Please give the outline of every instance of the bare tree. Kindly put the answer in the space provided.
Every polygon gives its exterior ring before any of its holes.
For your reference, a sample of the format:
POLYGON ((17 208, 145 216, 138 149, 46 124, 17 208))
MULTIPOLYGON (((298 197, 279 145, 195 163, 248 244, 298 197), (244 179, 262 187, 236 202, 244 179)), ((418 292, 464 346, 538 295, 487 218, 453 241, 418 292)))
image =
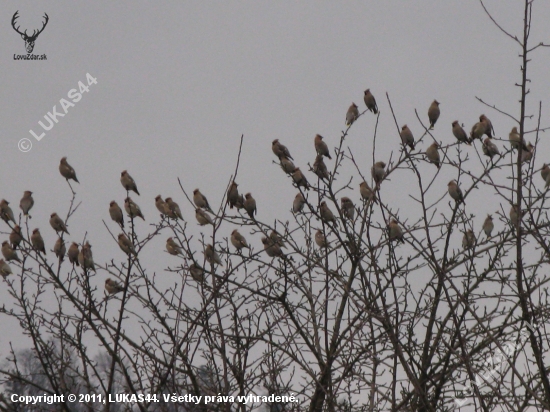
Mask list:
MULTIPOLYGON (((522 35, 508 33, 480 3, 495 26, 520 47, 521 69, 519 115, 508 113, 476 97, 494 119, 506 116, 518 124, 507 138, 498 138, 487 115, 477 118, 469 136, 453 122, 454 141, 438 122, 437 100, 431 105, 429 118, 415 110, 419 124, 403 128, 388 93, 377 114, 351 106, 346 117, 348 125, 332 148, 317 135, 309 164, 296 168, 290 149, 277 140, 272 143, 281 183, 296 186, 296 198, 281 210, 282 217, 271 222, 262 221, 252 194, 242 195, 237 184, 243 137, 240 142, 234 175, 227 177, 227 192, 219 206, 210 205, 202 193, 180 185, 186 204, 180 208, 172 199, 155 199, 160 216, 148 233, 139 232, 133 222, 142 214, 128 192, 138 188, 126 179, 126 223, 119 234, 119 218, 102 222, 127 258, 93 263, 89 239, 81 239, 79 265, 35 250, 28 218, 18 217, 24 235, 18 249, 22 262, 8 262, 17 275, 5 277, 13 301, 3 306, 2 313, 17 320, 32 346, 32 352, 11 353, 1 371, 6 394, 38 391, 61 394, 78 393, 113 395, 120 393, 157 394, 159 402, 151 399, 132 405, 86 403, 88 410, 131 410, 248 411, 262 407, 271 411, 451 411, 470 404, 483 411, 550 410, 550 383, 544 355, 549 346, 548 321, 549 207, 546 203, 550 174, 539 163, 536 150, 542 131, 542 102, 536 115, 527 114, 528 64, 534 52, 549 45, 529 45, 534 0, 525 0, 522 35), (171 287, 141 263, 142 250, 153 247, 156 237, 166 241, 166 270, 179 278, 171 287), (357 156, 348 140, 357 122, 374 121, 372 160, 357 156), (385 116, 395 123, 395 150, 387 160, 376 157, 378 122, 385 116), (500 209, 489 219, 467 204, 480 194, 500 209), (181 210, 191 210, 201 227, 182 218, 181 210), (106 292, 93 286, 97 280, 106 281, 106 292), (20 357, 33 364, 21 367, 20 357)), ((78 208, 78 196, 69 182, 72 196, 66 224, 78 208)), ((3 208, 2 216, 12 232, 15 224, 3 208)), ((65 403, 58 407, 74 411, 74 405, 65 403)))

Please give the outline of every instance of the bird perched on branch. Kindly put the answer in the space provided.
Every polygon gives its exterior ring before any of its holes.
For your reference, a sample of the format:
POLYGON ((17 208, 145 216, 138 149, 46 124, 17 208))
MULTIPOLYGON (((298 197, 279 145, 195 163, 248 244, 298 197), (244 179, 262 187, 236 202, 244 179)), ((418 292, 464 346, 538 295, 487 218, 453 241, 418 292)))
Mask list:
POLYGON ((492 125, 492 123, 483 113, 479 118, 480 122, 484 124, 485 126, 485 131, 484 133, 488 136, 486 137, 492 138, 494 133, 494 129, 492 125))
POLYGON ((0 218, 6 222, 7 224, 10 220, 14 223, 16 223, 13 211, 12 210, 10 206, 9 208, 9 203, 7 200, 3 199, 0 202, 0 218))
POLYGON ((355 215, 355 207, 352 201, 349 197, 342 197, 341 200, 341 205, 342 213, 344 217, 350 220, 353 220, 355 215))
POLYGON ((512 149, 518 149, 520 145, 522 146, 522 150, 526 151, 529 150, 527 146, 523 137, 520 137, 517 127, 513 127, 510 133, 509 134, 509 140, 511 144, 512 149))
POLYGON ((346 114, 346 124, 347 126, 351 126, 359 116, 358 106, 354 103, 352 103, 348 109, 347 113, 346 114))
POLYGON ((197 221, 198 221, 199 225, 203 226, 209 224, 213 225, 215 224, 213 220, 207 212, 197 207, 195 216, 197 221))
POLYGON ((301 171, 299 167, 297 167, 292 175, 292 178, 297 187, 303 187, 307 190, 309 190, 309 184, 305 176, 301 171))
POLYGON ((118 244, 120 248, 125 254, 130 255, 137 256, 137 253, 132 242, 130 240, 125 234, 121 233, 118 236, 118 244))
POLYGON ((324 248, 328 247, 328 243, 325 236, 321 230, 319 229, 318 229, 315 234, 315 242, 319 248, 324 248))
POLYGON ((172 237, 169 237, 166 242, 166 249, 168 253, 175 256, 181 254, 179 255, 183 255, 183 249, 174 241, 172 237))
POLYGON ((548 164, 544 164, 541 170, 541 176, 545 182, 545 188, 547 188, 550 184, 550 167, 548 164))
POLYGON ((244 201, 238 191, 238 184, 234 181, 233 181, 230 186, 228 190, 227 197, 227 202, 230 206, 231 210, 233 207, 237 207, 237 209, 239 209, 243 207, 244 201))
POLYGON ((306 202, 305 199, 301 193, 298 193, 295 197, 293 203, 293 212, 295 213, 299 213, 303 211, 304 206, 306 202))
POLYGON ((280 246, 267 237, 262 237, 261 240, 264 246, 264 249, 268 256, 273 257, 284 257, 284 255, 280 246))
POLYGON ((108 277, 105 281, 105 289, 109 295, 111 295, 119 293, 124 291, 124 287, 122 285, 108 277))
POLYGON ((172 218, 172 215, 174 219, 182 219, 183 221, 183 217, 179 206, 175 201, 173 201, 171 197, 169 197, 165 199, 165 211, 167 206, 172 218))
POLYGON ((124 206, 127 213, 131 218, 139 217, 143 219, 145 221, 144 217, 141 211, 139 206, 129 197, 125 198, 125 202, 124 206))
POLYGON ((426 151, 426 155, 429 161, 435 165, 438 169, 441 167, 440 156, 438 149, 440 145, 436 142, 434 142, 434 143, 430 145, 426 151))
POLYGON ((49 222, 52 228, 58 233, 60 232, 69 234, 69 233, 66 226, 64 222, 57 214, 58 213, 51 213, 49 222))
POLYGON ((323 141, 323 137, 321 135, 317 134, 314 139, 314 144, 316 151, 318 155, 327 157, 332 160, 327 144, 323 141))
POLYGON ((222 261, 220 257, 213 247, 212 245, 208 244, 205 249, 204 254, 207 261, 212 264, 217 264, 223 266, 222 261))
POLYGON ((464 202, 463 194, 460 188, 455 180, 451 180, 448 184, 448 192, 453 199, 459 204, 464 202))
POLYGON ((204 273, 204 269, 196 263, 192 263, 189 267, 189 274, 190 272, 192 278, 197 282, 201 283, 205 280, 204 273))
POLYGON ((30 210, 33 206, 34 204, 34 200, 32 196, 33 192, 29 191, 25 191, 23 196, 20 201, 20 207, 23 212, 24 216, 28 216, 30 210))
POLYGON ((15 225, 10 234, 9 239, 11 245, 14 250, 19 246, 23 239, 21 229, 19 225, 15 225))
POLYGON ((396 219, 392 218, 389 223, 388 225, 389 239, 391 241, 399 241, 402 243, 404 243, 403 235, 403 231, 399 225, 396 219))
POLYGON ((371 174, 376 184, 376 189, 377 191, 380 187, 381 182, 383 181, 386 175, 385 166, 387 165, 383 162, 376 162, 371 169, 371 174))
POLYGON ((95 271, 95 266, 92 253, 92 248, 91 244, 87 241, 82 247, 79 253, 78 258, 80 265, 83 269, 90 269, 95 271))
POLYGON ((74 180, 75 182, 79 183, 74 169, 67 161, 67 157, 63 157, 60 161, 59 168, 60 173, 67 181, 70 179, 74 180))
POLYGON ((323 160, 323 156, 318 154, 313 165, 313 171, 319 178, 327 180, 330 178, 327 167, 323 160))
POLYGON ((280 159, 280 163, 281 167, 285 173, 290 174, 294 173, 294 172, 296 169, 296 167, 293 162, 289 159, 283 156, 280 159))
POLYGON ((322 220, 327 224, 332 223, 336 226, 337 222, 336 218, 333 213, 328 206, 325 200, 320 205, 319 213, 322 220))
POLYGON ((486 137, 484 141, 483 142, 482 150, 484 154, 492 159, 495 155, 500 155, 499 149, 490 137, 486 137))
POLYGON ((5 259, 0 259, 0 276, 1 276, 5 279, 11 274, 13 273, 11 267, 3 260, 5 259))
POLYGON ((111 201, 110 203, 109 210, 110 218, 121 226, 121 228, 124 228, 124 220, 122 211, 116 201, 111 201))
POLYGON ((252 197, 251 193, 246 193, 248 194, 245 194, 244 208, 247 212, 250 218, 254 220, 254 217, 257 213, 256 202, 254 198, 252 197))
POLYGON ((486 132, 486 124, 482 122, 479 122, 474 124, 470 133, 470 141, 472 142, 476 139, 477 139, 481 140, 483 136, 486 132))
POLYGON ((121 172, 121 176, 120 180, 123 187, 128 191, 133 190, 136 194, 140 195, 139 190, 138 192, 137 186, 134 180, 129 174, 126 169, 125 170, 121 172))
POLYGON ((278 139, 274 139, 272 143, 272 150, 275 155, 280 159, 281 157, 285 157, 291 160, 294 160, 289 151, 287 147, 280 143, 278 139))
POLYGON ((376 101, 373 95, 370 91, 370 89, 366 89, 364 93, 364 101, 366 105, 367 109, 376 114, 378 113, 378 108, 376 102, 376 101))
POLYGON ((79 252, 79 246, 76 242, 72 242, 71 246, 69 247, 67 255, 69 259, 69 262, 74 265, 79 266, 78 258, 79 252))
POLYGON ((491 235, 494 228, 494 225, 493 220, 491 215, 489 214, 485 220, 482 228, 485 233, 487 237, 487 238, 491 238, 491 235))
POLYGON ((456 121, 452 122, 452 130, 453 134, 458 141, 462 143, 467 143, 465 144, 471 145, 471 143, 465 131, 460 125, 457 119, 456 121))
POLYGON ((244 248, 248 248, 249 250, 249 246, 244 236, 238 232, 238 229, 234 229, 231 234, 230 240, 233 246, 239 251, 240 251, 244 248))
POLYGON ((53 251, 56 256, 61 262, 62 260, 63 262, 66 251, 66 247, 64 242, 62 238, 60 237, 59 236, 54 246, 53 251))
POLYGON ((413 135, 411 131, 407 125, 403 125, 401 130, 400 135, 402 142, 403 145, 405 145, 409 146, 411 150, 415 150, 414 149, 415 144, 413 135))
POLYGON ((435 99, 430 106, 428 110, 428 116, 430 123, 430 129, 433 129, 440 115, 439 102, 435 99))
POLYGON ((474 233, 471 229, 468 229, 464 234, 462 242, 462 245, 463 249, 467 250, 473 248, 475 245, 477 240, 474 233))
POLYGON ((377 203, 376 197, 374 192, 369 186, 366 181, 364 181, 360 183, 360 192, 361 196, 364 201, 373 202, 377 203))
POLYGON ((42 237, 38 228, 37 228, 33 230, 31 237, 31 243, 33 247, 34 250, 41 253, 46 254, 44 241, 42 237))
POLYGON ((208 201, 206 197, 202 194, 198 188, 193 191, 193 202, 195 203, 196 207, 204 209, 212 213, 214 213, 210 206, 208 201))
POLYGON ((19 257, 17 253, 10 245, 8 241, 3 241, 1 251, 6 261, 10 261, 14 260, 20 263, 21 263, 21 259, 19 257))

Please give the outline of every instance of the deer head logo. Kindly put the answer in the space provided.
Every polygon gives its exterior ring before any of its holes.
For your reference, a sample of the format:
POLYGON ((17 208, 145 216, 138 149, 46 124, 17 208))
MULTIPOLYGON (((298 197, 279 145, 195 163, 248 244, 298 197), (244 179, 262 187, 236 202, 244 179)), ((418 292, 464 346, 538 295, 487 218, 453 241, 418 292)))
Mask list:
POLYGON ((18 11, 16 11, 12 19, 12 26, 17 33, 19 33, 25 42, 25 46, 28 53, 32 53, 33 49, 34 49, 35 41, 39 34, 43 31, 47 24, 49 20, 48 14, 44 13, 45 20, 41 29, 39 30, 33 30, 33 34, 29 36, 26 29, 24 33, 19 30, 20 26, 16 26, 16 21, 18 17, 18 11))

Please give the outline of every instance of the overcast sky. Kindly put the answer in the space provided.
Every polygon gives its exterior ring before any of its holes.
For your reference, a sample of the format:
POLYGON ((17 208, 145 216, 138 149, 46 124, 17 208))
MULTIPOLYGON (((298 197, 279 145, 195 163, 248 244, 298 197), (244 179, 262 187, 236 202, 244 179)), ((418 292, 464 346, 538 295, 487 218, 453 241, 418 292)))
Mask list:
MULTIPOLYGON (((110 239, 101 220, 111 223, 108 213, 109 202, 116 199, 121 206, 126 195, 118 179, 125 168, 135 179, 142 196, 132 196, 140 206, 148 222, 137 222, 138 231, 145 232, 148 224, 159 219, 153 202, 156 195, 171 196, 182 206, 183 214, 197 232, 194 211, 179 189, 177 177, 189 192, 199 186, 216 210, 235 167, 240 135, 245 137, 238 181, 242 192, 251 192, 258 202, 258 217, 271 223, 275 217, 286 220, 296 191, 274 161, 270 142, 277 137, 287 146, 302 169, 314 161, 313 136, 319 132, 331 148, 336 145, 344 126, 345 113, 353 100, 364 111, 363 91, 370 87, 381 111, 376 153, 377 160, 386 160, 399 150, 399 137, 384 93, 389 93, 400 126, 407 123, 417 137, 422 133, 414 109, 427 121, 426 111, 434 98, 441 102, 441 116, 433 134, 440 142, 452 142, 451 121, 460 120, 468 132, 482 112, 491 117, 497 136, 507 138, 514 121, 478 103, 475 96, 519 116, 519 48, 492 24, 477 0, 373 1, 354 2, 296 1, 157 2, 137 1, 52 2, 8 1, 1 3, 0 46, 1 93, 0 152, 0 197, 10 201, 15 212, 24 189, 34 191, 33 227, 40 227, 49 251, 57 237, 47 222, 52 211, 66 215, 71 193, 58 171, 59 158, 66 155, 82 184, 76 186, 82 205, 70 222, 70 240, 81 241, 87 230, 97 263, 125 257, 110 239), (39 142, 28 131, 42 132, 38 122, 56 106, 61 113, 60 100, 81 81, 86 83, 87 72, 98 80, 39 142), (50 23, 36 40, 34 55, 47 54, 47 61, 14 60, 14 54, 26 54, 23 41, 9 24, 17 9, 21 28, 39 28, 45 11, 50 23), (25 154, 18 149, 19 140, 29 138, 34 146, 25 154)), ((351 130, 346 144, 351 147, 364 174, 369 174, 375 116, 367 114, 351 130)), ((528 109, 532 112, 550 94, 548 50, 541 50, 530 64, 531 91, 528 109)), ((521 35, 522 2, 486 1, 487 7, 506 30, 521 35)), ((549 39, 550 3, 536 2, 532 44, 549 39)), ((168 256, 163 250, 166 236, 162 236, 143 255, 158 272, 165 268, 168 256)), ((485 199, 474 206, 479 228, 486 214, 498 207, 485 199)), ((550 147, 544 139, 537 149, 539 168, 550 147)), ((451 174, 439 176, 440 195, 445 193, 451 174)), ((407 182, 392 182, 393 188, 406 188, 407 182)), ((408 197, 385 193, 389 201, 408 197)), ((1 336, 0 350, 5 350, 8 337, 1 336)), ((347 195, 358 201, 357 187, 347 195)), ((6 301, 8 295, 0 289, 0 300, 6 301)), ((548 126, 548 116, 543 113, 543 126, 548 126)), ((435 173, 435 168, 425 166, 426 173, 435 173)), ((258 239, 251 240, 256 247, 262 247, 258 239)))

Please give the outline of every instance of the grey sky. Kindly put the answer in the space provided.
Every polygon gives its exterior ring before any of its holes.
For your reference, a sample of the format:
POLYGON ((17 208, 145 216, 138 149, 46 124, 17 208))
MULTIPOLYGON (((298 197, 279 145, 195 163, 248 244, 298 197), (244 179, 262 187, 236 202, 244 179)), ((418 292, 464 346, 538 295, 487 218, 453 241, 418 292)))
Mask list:
MULTIPOLYGON (((155 195, 172 196, 180 205, 194 232, 198 233, 193 211, 178 187, 177 176, 189 192, 199 186, 216 210, 235 165, 240 134, 245 138, 238 180, 242 192, 252 192, 257 201, 259 220, 290 219, 289 210, 296 191, 280 169, 272 163, 271 141, 277 137, 288 147, 302 170, 314 160, 313 137, 318 132, 333 149, 343 129, 346 110, 353 100, 364 111, 363 91, 370 87, 381 111, 376 156, 380 161, 399 154, 399 138, 384 93, 389 93, 400 126, 407 123, 417 137, 422 134, 413 109, 427 122, 426 110, 434 98, 441 102, 441 115, 433 135, 441 142, 452 142, 451 122, 458 119, 468 131, 482 112, 491 117, 497 136, 506 138, 514 122, 475 101, 475 95, 518 117, 519 48, 490 22, 478 1, 424 1, 304 2, 279 1, 205 2, 29 2, 3 2, 0 6, 1 113, 0 136, 0 197, 10 200, 15 211, 24 190, 33 190, 35 201, 31 228, 40 227, 49 251, 56 238, 47 221, 52 211, 65 215, 71 195, 57 168, 62 155, 74 166, 81 184, 75 186, 82 204, 70 223, 71 240, 81 241, 87 230, 97 262, 125 258, 104 229, 102 218, 118 233, 108 216, 108 204, 113 199, 122 205, 125 194, 119 182, 120 172, 126 168, 135 179, 142 196, 131 196, 140 206, 148 222, 136 224, 142 234, 159 215, 154 205, 155 195), (40 134, 38 123, 69 91, 86 78, 88 72, 98 81, 68 113, 27 154, 19 151, 16 143, 22 138, 31 138, 29 128, 40 134), (39 28, 44 11, 51 19, 36 41, 34 54, 47 54, 47 61, 13 61, 13 54, 25 54, 24 42, 9 24, 17 9, 22 27, 39 28)), ((369 174, 375 116, 369 114, 354 125, 347 140, 364 174, 369 174)), ((548 50, 541 50, 530 65, 531 90, 529 108, 532 112, 550 93, 547 71, 548 50)), ((486 1, 486 5, 505 28, 520 36, 522 9, 518 2, 486 1)), ((550 4, 536 2, 532 43, 549 39, 550 4)), ((173 262, 164 251, 164 235, 146 249, 144 256, 158 272, 173 262)), ((483 199, 468 204, 477 215, 477 231, 486 214, 498 208, 483 199)), ((405 182, 393 181, 384 194, 399 207, 409 197, 398 192, 405 182)), ((537 148, 537 167, 541 166, 549 146, 544 139, 537 148)), ((443 195, 451 175, 442 174, 437 181, 443 195)), ((350 198, 359 199, 356 178, 350 198)), ((7 338, 2 337, 0 347, 5 353, 7 338)), ((0 289, 0 301, 5 301, 8 295, 0 289)), ((421 169, 434 174, 434 166, 421 169)), ((258 238, 250 242, 261 248, 258 238)))

